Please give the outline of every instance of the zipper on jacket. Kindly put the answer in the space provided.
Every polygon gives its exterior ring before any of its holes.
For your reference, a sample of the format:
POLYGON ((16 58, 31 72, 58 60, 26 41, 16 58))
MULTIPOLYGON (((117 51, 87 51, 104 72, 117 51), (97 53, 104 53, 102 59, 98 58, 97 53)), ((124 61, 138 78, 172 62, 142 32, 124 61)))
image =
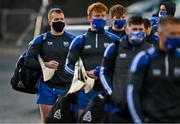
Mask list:
POLYGON ((98 48, 98 34, 96 32, 96 37, 95 42, 96 40, 95 48, 98 48))
POLYGON ((168 76, 169 76, 169 62, 168 57, 169 59, 168 53, 165 57, 165 75, 168 76))

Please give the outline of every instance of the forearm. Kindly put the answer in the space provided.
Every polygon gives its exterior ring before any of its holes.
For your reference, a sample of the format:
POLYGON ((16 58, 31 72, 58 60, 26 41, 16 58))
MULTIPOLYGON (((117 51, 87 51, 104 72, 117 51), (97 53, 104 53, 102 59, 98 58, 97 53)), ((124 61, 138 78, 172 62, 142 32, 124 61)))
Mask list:
POLYGON ((99 77, 100 75, 100 80, 105 90, 106 90, 109 95, 113 94, 112 93, 111 85, 111 81, 109 75, 108 74, 104 72, 104 67, 102 66, 100 70, 100 74, 99 77))

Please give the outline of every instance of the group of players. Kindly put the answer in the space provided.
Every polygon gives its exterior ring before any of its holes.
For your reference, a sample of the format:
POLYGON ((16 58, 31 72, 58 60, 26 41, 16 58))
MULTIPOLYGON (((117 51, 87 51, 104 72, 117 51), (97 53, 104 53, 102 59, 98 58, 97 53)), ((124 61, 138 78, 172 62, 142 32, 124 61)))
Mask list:
POLYGON ((52 8, 48 14, 48 23, 50 27, 50 31, 46 32, 43 39, 42 39, 41 35, 33 39, 27 53, 25 64, 29 67, 35 69, 41 69, 40 63, 38 61, 37 57, 40 53, 46 67, 57 70, 51 80, 44 82, 42 78, 37 82, 37 104, 39 105, 42 123, 43 123, 56 102, 58 95, 66 93, 71 85, 72 80, 74 73, 75 64, 78 60, 81 57, 88 76, 94 79, 95 83, 93 89, 88 93, 86 93, 82 90, 76 93, 77 100, 76 111, 79 118, 91 99, 98 96, 100 94, 105 94, 105 99, 106 107, 104 108, 107 113, 110 113, 105 122, 133 122, 137 123, 150 122, 180 122, 180 84, 180 60, 180 19, 174 17, 175 9, 175 4, 172 2, 163 2, 161 3, 158 11, 149 19, 138 16, 134 16, 127 18, 125 7, 119 4, 112 6, 109 11, 109 15, 111 23, 107 31, 104 29, 106 22, 108 12, 108 8, 102 2, 97 2, 90 5, 87 10, 87 18, 90 24, 87 32, 76 37, 72 34, 65 31, 65 19, 64 12, 59 8, 52 8))

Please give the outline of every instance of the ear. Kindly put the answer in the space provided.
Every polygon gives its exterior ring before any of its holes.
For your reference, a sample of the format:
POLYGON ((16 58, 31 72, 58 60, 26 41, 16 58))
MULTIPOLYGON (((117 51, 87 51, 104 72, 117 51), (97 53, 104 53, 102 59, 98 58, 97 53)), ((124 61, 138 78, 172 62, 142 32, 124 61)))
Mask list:
POLYGON ((88 21, 91 21, 92 18, 91 15, 88 15, 87 18, 88 21))
POLYGON ((51 20, 49 18, 48 21, 49 26, 53 25, 52 24, 51 20))
POLYGON ((156 34, 160 37, 163 35, 161 31, 157 31, 156 34))
POLYGON ((155 34, 159 36, 160 40, 160 41, 164 41, 166 38, 165 34, 163 33, 165 32, 159 31, 155 34))
POLYGON ((125 28, 126 35, 127 33, 128 35, 129 30, 127 25, 125 28))
POLYGON ((152 29, 153 28, 149 27, 146 29, 145 30, 148 36, 149 35, 150 35, 152 31, 152 29))

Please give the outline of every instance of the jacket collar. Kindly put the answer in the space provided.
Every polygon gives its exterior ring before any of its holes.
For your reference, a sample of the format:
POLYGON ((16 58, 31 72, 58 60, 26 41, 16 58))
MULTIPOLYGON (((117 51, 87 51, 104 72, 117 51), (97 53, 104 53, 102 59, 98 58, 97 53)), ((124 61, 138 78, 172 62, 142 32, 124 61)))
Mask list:
POLYGON ((125 30, 119 31, 113 30, 112 27, 109 27, 108 31, 117 35, 121 37, 125 35, 125 33, 126 35, 125 30))
POLYGON ((92 31, 89 27, 88 32, 89 33, 95 33, 102 34, 106 31, 104 29, 97 31, 92 31))
POLYGON ((130 49, 137 48, 141 46, 145 41, 144 39, 140 44, 135 45, 131 44, 128 40, 128 36, 126 35, 122 37, 121 40, 120 44, 123 48, 130 49))

